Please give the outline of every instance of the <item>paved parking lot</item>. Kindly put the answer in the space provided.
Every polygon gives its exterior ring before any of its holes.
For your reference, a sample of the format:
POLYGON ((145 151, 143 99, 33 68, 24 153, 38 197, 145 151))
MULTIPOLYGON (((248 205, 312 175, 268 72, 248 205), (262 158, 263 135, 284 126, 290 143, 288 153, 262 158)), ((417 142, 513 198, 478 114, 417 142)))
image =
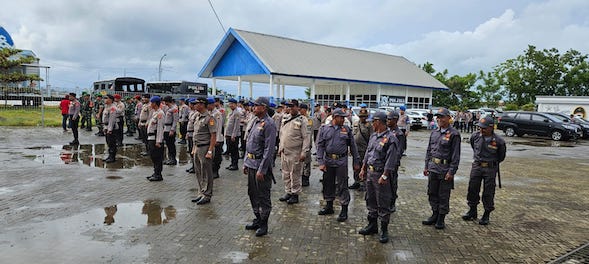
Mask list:
MULTIPOLYGON (((81 147, 74 149, 63 145, 71 140, 71 135, 52 128, 4 128, 0 129, 0 224, 0 263, 398 263, 543 263, 589 241, 589 159, 589 141, 559 142, 536 138, 508 138, 508 157, 501 167, 503 188, 496 191, 496 207, 488 227, 461 220, 460 215, 467 209, 465 198, 472 152, 467 142, 463 140, 462 159, 451 200, 451 208, 445 231, 420 225, 430 212, 426 192, 426 180, 421 174, 428 133, 424 131, 414 132, 409 137, 408 157, 403 158, 399 182, 398 211, 393 214, 390 228, 391 242, 381 245, 376 236, 363 237, 356 232, 367 223, 363 193, 352 191, 349 220, 341 224, 334 219, 338 216, 317 216, 322 204, 318 170, 314 167, 310 187, 305 187, 300 204, 288 205, 277 201, 283 190, 280 178, 273 188, 272 196, 273 204, 269 235, 259 238, 242 227, 253 218, 246 192, 246 176, 240 173, 224 170, 228 162, 222 163, 221 178, 216 180, 211 204, 198 206, 189 201, 195 196, 196 178, 185 172, 187 157, 185 147, 180 147, 180 165, 164 166, 164 182, 149 182, 144 178, 152 172, 150 159, 137 156, 142 147, 132 138, 125 138, 127 144, 118 154, 118 162, 106 165, 100 160, 104 151, 104 139, 95 137, 89 132, 81 132, 81 147)), ((274 173, 279 176, 279 164, 274 173)))

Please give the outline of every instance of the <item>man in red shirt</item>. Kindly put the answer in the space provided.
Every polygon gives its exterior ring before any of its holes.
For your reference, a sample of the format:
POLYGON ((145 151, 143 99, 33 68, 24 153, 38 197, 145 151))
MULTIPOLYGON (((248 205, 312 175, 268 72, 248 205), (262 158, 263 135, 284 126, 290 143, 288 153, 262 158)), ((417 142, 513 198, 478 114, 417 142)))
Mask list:
POLYGON ((62 127, 64 132, 67 132, 67 122, 69 115, 69 105, 70 101, 69 99, 69 95, 65 95, 64 99, 62 99, 60 103, 59 108, 61 110, 62 118, 62 127))

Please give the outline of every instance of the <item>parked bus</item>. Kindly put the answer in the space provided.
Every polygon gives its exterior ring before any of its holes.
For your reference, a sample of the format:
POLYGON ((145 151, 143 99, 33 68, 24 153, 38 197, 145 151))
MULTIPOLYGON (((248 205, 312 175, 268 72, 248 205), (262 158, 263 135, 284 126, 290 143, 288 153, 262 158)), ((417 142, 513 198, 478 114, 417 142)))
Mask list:
POLYGON ((170 94, 174 95, 178 94, 187 95, 194 95, 207 96, 208 92, 208 85, 205 83, 201 83, 185 81, 152 81, 146 83, 147 92, 155 94, 170 94))
POLYGON ((145 82, 143 79, 132 77, 120 77, 111 80, 107 80, 97 81, 93 83, 93 88, 95 92, 103 91, 117 92, 144 93, 145 91, 145 82))

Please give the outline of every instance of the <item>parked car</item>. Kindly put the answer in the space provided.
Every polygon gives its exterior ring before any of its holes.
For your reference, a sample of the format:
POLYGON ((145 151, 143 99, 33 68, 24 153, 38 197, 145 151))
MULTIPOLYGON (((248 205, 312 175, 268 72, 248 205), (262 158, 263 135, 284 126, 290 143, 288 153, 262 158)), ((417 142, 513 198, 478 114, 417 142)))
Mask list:
POLYGON ((426 117, 421 115, 419 112, 413 111, 410 109, 409 109, 405 111, 406 115, 411 119, 411 129, 416 129, 427 128, 427 121, 426 117))
POLYGON ((522 136, 526 134, 542 136, 547 136, 556 141, 563 140, 573 139, 577 137, 577 128, 571 124, 565 123, 560 119, 548 114, 535 112, 525 112, 505 112, 498 118, 497 129, 504 131, 505 135, 511 137, 516 136, 522 136))
POLYGON ((589 138, 589 122, 588 120, 578 116, 575 116, 573 119, 573 123, 580 125, 582 127, 583 135, 582 137, 585 138, 589 138))
POLYGON ((567 123, 575 127, 577 136, 576 138, 580 138, 584 137, 583 127, 580 125, 573 122, 572 121, 570 117, 570 116, 565 115, 565 114, 553 112, 542 112, 551 115, 555 117, 560 120, 561 120, 565 123, 567 123))
MULTIPOLYGON (((375 112, 380 111, 382 111, 379 109, 371 108, 367 108, 369 114, 369 118, 372 117, 375 112)), ((351 108, 354 113, 356 116, 359 115, 359 114, 361 107, 353 107, 351 108)))

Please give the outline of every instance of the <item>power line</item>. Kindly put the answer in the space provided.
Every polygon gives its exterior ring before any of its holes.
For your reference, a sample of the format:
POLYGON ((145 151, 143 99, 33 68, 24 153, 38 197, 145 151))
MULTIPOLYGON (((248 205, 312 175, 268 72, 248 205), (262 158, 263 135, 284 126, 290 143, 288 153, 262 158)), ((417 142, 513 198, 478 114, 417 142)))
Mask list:
POLYGON ((212 0, 208 0, 209 3, 213 12, 214 12, 214 16, 215 15, 218 22, 222 28, 224 33, 226 32, 225 28, 222 23, 211 1, 212 0))

